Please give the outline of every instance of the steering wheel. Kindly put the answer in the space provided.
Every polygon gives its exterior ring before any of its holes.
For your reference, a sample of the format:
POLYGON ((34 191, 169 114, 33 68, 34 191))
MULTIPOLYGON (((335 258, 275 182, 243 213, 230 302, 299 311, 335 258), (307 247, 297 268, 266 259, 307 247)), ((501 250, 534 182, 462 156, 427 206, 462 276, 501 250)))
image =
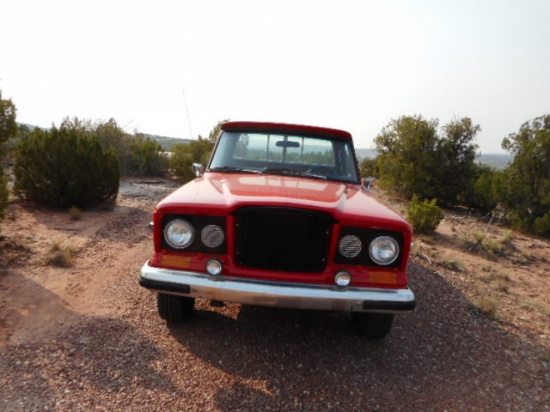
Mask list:
POLYGON ((337 174, 336 170, 333 167, 320 165, 318 166, 314 166, 310 168, 307 172, 311 174, 321 175, 326 176, 336 176, 337 174))

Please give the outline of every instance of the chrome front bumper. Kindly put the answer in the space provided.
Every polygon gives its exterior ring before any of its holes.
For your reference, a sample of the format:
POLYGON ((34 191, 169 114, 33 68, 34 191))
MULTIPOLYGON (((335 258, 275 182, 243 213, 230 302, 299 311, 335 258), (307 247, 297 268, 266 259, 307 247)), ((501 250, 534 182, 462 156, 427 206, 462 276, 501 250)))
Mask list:
POLYGON ((190 297, 201 298, 217 301, 232 302, 250 305, 268 306, 290 308, 356 312, 399 313, 413 310, 416 303, 414 293, 409 289, 393 289, 348 287, 344 288, 335 286, 273 282, 230 278, 221 276, 216 277, 203 273, 150 267, 147 261, 142 268, 139 280, 140 285, 153 291, 190 297))

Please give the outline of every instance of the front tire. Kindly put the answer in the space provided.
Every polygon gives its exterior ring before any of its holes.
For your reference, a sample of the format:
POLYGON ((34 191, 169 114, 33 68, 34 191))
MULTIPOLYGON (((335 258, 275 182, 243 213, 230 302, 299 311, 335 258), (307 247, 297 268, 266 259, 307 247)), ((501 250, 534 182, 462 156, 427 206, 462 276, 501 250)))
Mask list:
POLYGON ((356 332, 360 335, 373 340, 378 340, 382 339, 390 332, 395 315, 391 314, 365 313, 361 312, 353 312, 351 314, 352 324, 356 332))
POLYGON ((157 306, 160 317, 170 323, 176 323, 181 322, 190 317, 192 314, 195 302, 195 299, 186 297, 179 296, 160 293, 157 293, 157 306))

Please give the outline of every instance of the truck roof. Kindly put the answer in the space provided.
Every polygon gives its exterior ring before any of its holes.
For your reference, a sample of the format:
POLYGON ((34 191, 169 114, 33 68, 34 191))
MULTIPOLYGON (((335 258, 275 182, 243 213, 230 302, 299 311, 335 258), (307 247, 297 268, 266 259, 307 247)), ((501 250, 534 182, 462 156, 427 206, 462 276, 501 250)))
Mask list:
POLYGON ((227 122, 222 125, 222 130, 236 132, 257 132, 283 134, 289 134, 302 136, 323 137, 331 137, 344 140, 352 140, 352 135, 348 132, 343 130, 323 127, 293 124, 269 122, 237 121, 230 122, 227 122))

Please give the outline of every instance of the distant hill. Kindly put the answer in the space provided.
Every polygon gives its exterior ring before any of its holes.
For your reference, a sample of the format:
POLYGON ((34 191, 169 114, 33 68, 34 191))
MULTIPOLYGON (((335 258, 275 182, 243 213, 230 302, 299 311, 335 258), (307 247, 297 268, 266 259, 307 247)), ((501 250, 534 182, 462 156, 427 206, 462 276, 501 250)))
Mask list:
POLYGON ((149 137, 159 142, 165 151, 171 151, 172 147, 177 144, 186 144, 192 141, 191 139, 179 138, 168 137, 162 136, 153 135, 145 134, 145 136, 149 137))
POLYGON ((32 131, 37 128, 44 130, 50 130, 50 128, 45 128, 29 124, 23 123, 19 123, 18 121, 17 125, 20 127, 23 126, 27 128, 31 131, 32 131))
POLYGON ((371 159, 376 157, 378 152, 374 149, 367 149, 355 148, 356 155, 359 161, 360 161, 364 159, 371 159))
MULTIPOLYGON (((476 159, 476 163, 482 163, 497 169, 503 169, 507 167, 511 162, 513 160, 513 156, 509 154, 501 154, 489 153, 487 154, 479 154, 476 159)), ((377 151, 374 149, 365 149, 357 148, 355 149, 358 160, 360 161, 364 159, 374 159, 377 155, 377 151)))
POLYGON ((497 154, 491 153, 487 154, 479 154, 475 162, 485 164, 497 169, 503 169, 507 167, 513 160, 513 156, 509 154, 497 154))

